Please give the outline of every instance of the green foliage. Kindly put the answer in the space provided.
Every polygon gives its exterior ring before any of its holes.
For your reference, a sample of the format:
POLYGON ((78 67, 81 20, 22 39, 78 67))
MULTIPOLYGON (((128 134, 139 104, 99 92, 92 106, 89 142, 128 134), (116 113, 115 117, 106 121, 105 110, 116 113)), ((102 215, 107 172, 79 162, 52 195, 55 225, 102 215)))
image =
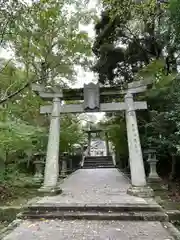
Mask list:
MULTIPOLYGON (((21 0, 16 1, 4 1, 0 4, 1 22, 5 24, 0 26, 0 33, 1 37, 0 42, 0 46, 11 51, 13 56, 14 64, 24 70, 24 74, 23 79, 16 78, 15 83, 8 80, 9 85, 7 84, 8 91, 5 95, 1 94, 0 104, 20 94, 33 82, 40 82, 46 84, 54 84, 63 86, 64 84, 73 83, 76 79, 75 65, 80 65, 86 69, 89 62, 90 62, 91 50, 91 42, 87 32, 79 30, 81 25, 90 23, 95 16, 94 12, 89 10, 85 7, 89 1, 81 1, 76 0, 70 1, 47 0, 41 1, 35 1, 23 3, 21 0), (12 86, 16 85, 15 92, 12 86)), ((3 72, 6 67, 10 70, 12 59, 3 66, 1 69, 3 72)))
POLYGON ((78 119, 77 116, 68 115, 64 115, 61 119, 61 124, 60 143, 60 151, 63 152, 71 152, 73 149, 73 145, 76 144, 82 144, 84 141, 84 133, 82 132, 82 128, 78 119))
POLYGON ((118 116, 109 118, 104 122, 100 122, 100 126, 108 133, 108 138, 109 140, 112 144, 115 152, 119 154, 121 156, 127 158, 128 154, 127 142, 126 133, 126 127, 124 117, 121 115, 118 116))
MULTIPOLYGON (((102 14, 96 26, 96 37, 93 50, 97 57, 97 62, 94 69, 99 75, 99 81, 103 84, 117 85, 126 86, 126 83, 137 80, 143 80, 148 83, 151 82, 152 89, 148 89, 146 94, 140 97, 136 95, 136 99, 147 100, 149 109, 148 113, 143 112, 138 114, 139 130, 143 148, 156 147, 158 152, 164 153, 168 156, 174 154, 179 156, 179 114, 180 110, 179 93, 179 80, 178 76, 180 49, 179 41, 180 31, 180 16, 179 12, 180 8, 180 2, 177 0, 171 0, 166 3, 158 2, 155 0, 142 1, 104 0, 102 14)), ((126 129, 122 122, 123 116, 117 117, 113 117, 111 121, 114 134, 112 134, 112 139, 118 150, 121 145, 117 140, 120 136, 116 137, 120 131, 120 128, 126 129)), ((120 135, 126 133, 122 131, 120 135)))
POLYGON ((138 72, 135 76, 135 79, 139 80, 139 79, 143 78, 141 79, 145 80, 143 81, 148 83, 149 80, 153 82, 154 86, 158 84, 159 86, 162 82, 163 86, 170 83, 177 75, 177 72, 174 72, 167 75, 165 68, 165 63, 164 59, 158 59, 152 61, 147 65, 145 66, 141 69, 138 72))
POLYGON ((0 125, 0 142, 1 158, 3 158, 5 162, 8 153, 8 157, 12 157, 14 153, 19 152, 25 152, 31 149, 32 153, 38 150, 38 151, 43 147, 42 144, 42 140, 45 136, 45 130, 39 127, 33 128, 35 127, 24 123, 20 121, 7 121, 5 122, 1 122, 0 125), (34 140, 36 142, 34 146, 33 144, 34 140))
POLYGON ((125 83, 133 81, 139 74, 140 70, 151 66, 155 67, 155 62, 161 63, 158 70, 156 67, 156 74, 164 76, 171 74, 177 70, 177 63, 180 58, 175 56, 179 54, 179 47, 176 40, 178 32, 178 21, 174 24, 171 20, 173 16, 172 4, 159 3, 155 0, 143 1, 136 3, 136 1, 129 1, 103 0, 104 8, 100 19, 96 26, 96 37, 93 50, 97 57, 97 62, 93 69, 99 74, 99 81, 103 84, 120 85, 125 86, 125 83))
MULTIPOLYGON (((21 171, 19 164, 28 163, 32 158, 34 153, 46 151, 48 137, 49 119, 47 116, 41 116, 39 112, 39 106, 45 103, 29 89, 32 82, 42 83, 46 85, 63 85, 72 84, 76 79, 75 65, 80 65, 86 69, 90 61, 91 51, 91 40, 88 36, 88 33, 80 30, 80 25, 86 25, 90 23, 94 17, 94 12, 90 12, 86 7, 89 1, 85 0, 83 1, 75 0, 71 1, 47 0, 24 2, 20 0, 12 1, 7 0, 0 3, 0 19, 2 24, 0 26, 0 47, 11 50, 13 55, 12 59, 6 60, 1 55, 0 64, 0 111, 0 164, 5 167, 5 171, 0 172, 0 181, 16 180, 21 171), (9 166, 12 162, 13 167, 9 166)), ((77 120, 77 116, 70 116, 63 116, 61 120, 61 126, 60 151, 65 151, 72 152, 73 144, 84 142, 84 137, 81 128, 80 122, 77 120)))
POLYGON ((169 9, 169 10, 171 14, 170 19, 174 29, 174 32, 176 44, 179 44, 180 42, 180 2, 177 0, 170 0, 169 9))
POLYGON ((90 42, 87 33, 79 31, 79 23, 90 20, 86 17, 88 12, 89 11, 82 11, 82 4, 77 5, 78 2, 74 0, 69 3, 66 1, 48 0, 46 1, 42 1, 34 2, 26 7, 21 13, 20 17, 15 21, 14 34, 9 38, 15 51, 16 59, 25 66, 28 75, 30 71, 35 73, 36 77, 42 78, 42 70, 44 71, 43 80, 50 82, 63 81, 64 78, 73 80, 74 68, 74 64, 85 64, 87 59, 86 56, 90 56, 90 42), (75 11, 70 10, 74 5, 75 11), (81 13, 77 11, 81 9, 81 13), (80 60, 80 54, 82 55, 80 60))

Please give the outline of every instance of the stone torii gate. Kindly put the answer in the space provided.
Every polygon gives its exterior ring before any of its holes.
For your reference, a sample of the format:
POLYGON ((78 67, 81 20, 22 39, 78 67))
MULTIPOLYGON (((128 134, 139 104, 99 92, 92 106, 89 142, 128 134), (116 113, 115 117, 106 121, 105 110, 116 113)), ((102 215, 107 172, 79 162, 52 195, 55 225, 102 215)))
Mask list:
POLYGON ((37 85, 33 85, 32 88, 43 100, 53 101, 52 105, 42 106, 40 108, 40 114, 51 114, 51 120, 50 125, 45 168, 44 183, 42 187, 38 190, 47 193, 57 193, 62 192, 58 185, 59 167, 59 153, 60 131, 60 114, 67 113, 99 112, 116 112, 125 110, 128 143, 131 178, 131 186, 128 190, 128 193, 132 195, 144 197, 151 197, 153 193, 152 189, 147 186, 142 153, 137 122, 136 114, 136 110, 147 109, 147 103, 143 101, 133 101, 133 94, 143 92, 148 88, 140 81, 128 84, 128 88, 125 92, 118 88, 99 88, 99 85, 91 83, 80 89, 64 89, 57 91, 48 91, 44 87, 37 85), (107 97, 118 98, 121 94, 125 94, 124 102, 116 102, 100 103, 107 97), (83 103, 77 104, 69 104, 63 105, 61 104, 62 100, 84 100, 83 103))

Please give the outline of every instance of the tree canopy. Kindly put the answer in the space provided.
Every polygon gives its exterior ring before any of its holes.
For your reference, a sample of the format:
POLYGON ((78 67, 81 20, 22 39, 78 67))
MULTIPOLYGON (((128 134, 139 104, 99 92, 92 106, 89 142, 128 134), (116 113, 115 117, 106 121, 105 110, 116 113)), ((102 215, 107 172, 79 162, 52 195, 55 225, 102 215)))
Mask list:
POLYGON ((97 57, 97 62, 93 69, 99 73, 99 81, 105 84, 124 85, 128 82, 133 81, 140 69, 148 66, 153 61, 158 61, 160 64, 158 73, 164 76, 168 75, 177 70, 177 61, 179 60, 178 51, 179 39, 177 30, 178 20, 175 22, 173 15, 176 15, 178 6, 175 11, 174 3, 178 5, 177 1, 170 1, 170 3, 158 2, 154 0, 144 1, 141 3, 136 3, 136 1, 115 1, 104 0, 103 2, 104 10, 99 21, 95 26, 96 32, 96 38, 94 44, 93 50, 97 57))
MULTIPOLYGON (((150 0, 146 1, 104 0, 102 2, 103 7, 99 20, 95 26, 96 36, 93 47, 93 51, 96 56, 96 63, 92 69, 98 73, 100 83, 106 86, 120 86, 123 88, 127 88, 127 83, 138 80, 151 81, 151 86, 146 93, 139 96, 135 96, 135 99, 142 100, 146 100, 148 104, 148 111, 141 112, 137 112, 139 129, 143 151, 148 148, 156 148, 161 164, 161 169, 166 168, 167 162, 171 162, 172 166, 179 164, 179 133, 180 129, 179 118, 179 111, 180 107, 179 96, 179 77, 180 43, 179 38, 180 30, 179 26, 180 20, 180 2, 177 0, 161 1, 150 0)), ((127 146, 124 146, 126 131, 124 114, 108 115, 106 123, 109 134, 116 150, 122 157, 128 158, 127 146)), ((179 174, 178 167, 172 167, 173 172, 171 176, 177 176, 179 174)))
MULTIPOLYGON (((39 83, 48 86, 64 86, 68 87, 74 83, 77 79, 75 67, 78 65, 83 68, 87 68, 90 62, 91 52, 91 40, 88 35, 87 31, 81 30, 81 25, 87 25, 91 22, 95 15, 93 11, 85 7, 88 1, 43 0, 37 1, 1 1, 0 6, 0 17, 1 21, 0 28, 0 48, 11 52, 11 57, 0 55, 0 109, 0 135, 1 140, 0 149, 0 157, 4 162, 18 161, 19 155, 32 155, 38 151, 45 152, 47 145, 49 121, 50 117, 40 115, 39 108, 44 102, 31 91, 31 83, 39 83)), ((61 116, 61 130, 60 150, 70 152, 75 143, 83 144, 84 136, 81 127, 81 123, 76 116, 68 115, 61 116)))

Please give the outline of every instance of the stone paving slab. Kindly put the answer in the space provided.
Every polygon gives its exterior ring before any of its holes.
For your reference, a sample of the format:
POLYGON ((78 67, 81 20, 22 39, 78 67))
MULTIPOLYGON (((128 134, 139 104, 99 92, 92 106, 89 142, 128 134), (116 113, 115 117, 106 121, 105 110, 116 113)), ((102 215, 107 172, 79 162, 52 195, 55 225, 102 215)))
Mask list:
POLYGON ((69 240, 131 240, 175 240, 162 225, 158 222, 140 222, 106 221, 86 221, 76 220, 72 221, 50 220, 50 221, 47 220, 43 221, 25 221, 19 226, 11 233, 1 240, 69 240))
POLYGON ((126 190, 130 187, 130 183, 126 177, 116 169, 109 168, 111 169, 82 169, 78 170, 67 178, 62 184, 61 186, 63 193, 59 195, 55 196, 44 197, 37 201, 37 203, 42 204, 80 204, 84 205, 89 204, 143 204, 150 204, 147 200, 137 197, 128 195, 126 190))

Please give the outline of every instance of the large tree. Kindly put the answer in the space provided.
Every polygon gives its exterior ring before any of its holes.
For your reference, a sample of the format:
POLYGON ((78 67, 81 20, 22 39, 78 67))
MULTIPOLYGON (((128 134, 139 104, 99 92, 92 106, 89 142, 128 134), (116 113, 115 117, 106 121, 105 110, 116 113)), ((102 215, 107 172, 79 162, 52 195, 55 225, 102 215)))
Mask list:
POLYGON ((127 0, 129 1, 122 0, 120 1, 114 0, 104 0, 103 3, 104 9, 100 19, 96 26, 96 37, 93 50, 97 57, 97 62, 93 69, 99 73, 99 81, 104 84, 117 84, 123 85, 133 80, 140 69, 152 62, 150 61, 160 59, 163 63, 163 69, 161 65, 162 74, 166 75, 177 69, 177 61, 180 57, 175 57, 175 54, 179 53, 178 47, 179 45, 178 36, 175 32, 175 26, 173 25, 172 18, 171 6, 164 3, 159 3, 154 0, 145 1, 137 4, 136 1, 127 0))
MULTIPOLYGON (((129 1, 103 0, 104 8, 100 19, 96 26, 96 37, 93 50, 97 57, 97 62, 93 69, 99 74, 99 80, 102 84, 119 85, 125 87, 128 82, 142 79, 145 80, 151 80, 152 84, 152 88, 143 95, 136 97, 136 99, 147 100, 148 104, 148 111, 137 114, 140 134, 143 149, 151 147, 155 147, 161 163, 161 169, 168 170, 167 161, 171 162, 172 166, 171 177, 178 174, 178 168, 173 167, 179 163, 179 147, 179 111, 180 107, 179 96, 179 80, 178 76, 180 45, 179 37, 180 31, 179 26, 180 20, 179 16, 180 2, 176 0, 164 1, 157 1, 151 0, 137 3, 137 1, 129 1)), ((123 115, 112 117, 108 122, 114 125, 110 129, 116 129, 120 135, 125 133, 125 126, 121 123, 125 120, 123 115)), ((124 144, 125 139, 111 135, 112 141, 117 149, 124 144)))
MULTIPOLYGON (((92 12, 85 8, 86 1, 81 2, 76 0, 72 1, 45 0, 33 1, 27 4, 21 4, 21 1, 17 1, 20 7, 20 11, 13 3, 9 2, 12 15, 9 21, 7 21, 6 32, 3 27, 0 31, 5 48, 10 48, 14 54, 15 63, 25 70, 25 77, 26 81, 19 88, 18 86, 17 91, 10 94, 0 101, 1 103, 18 94, 31 84, 33 82, 39 82, 45 84, 55 84, 60 85, 67 84, 67 82, 73 83, 76 79, 76 72, 74 66, 79 65, 86 67, 91 53, 91 46, 89 37, 87 32, 80 30, 80 24, 88 24, 93 16, 92 12)), ((2 23, 6 20, 8 13, 10 16, 8 3, 2 10, 2 23)))
MULTIPOLYGON (((1 105, 0 118, 0 129, 1 137, 0 156, 5 162, 8 159, 13 159, 18 161, 18 152, 32 154, 37 151, 46 151, 46 148, 48 136, 47 132, 49 125, 49 117, 40 115, 39 110, 39 106, 44 102, 31 91, 31 83, 35 82, 47 85, 62 85, 72 84, 76 79, 75 70, 74 65, 80 65, 86 68, 91 54, 90 41, 87 32, 81 31, 79 24, 88 24, 93 13, 84 7, 87 1, 67 1, 45 0, 35 1, 24 3, 18 1, 5 1, 0 10, 1 16, 1 22, 6 24, 0 26, 1 47, 5 49, 11 49, 13 55, 12 59, 6 60, 1 55, 0 64, 0 101, 1 105)), ((83 135, 81 129, 81 125, 76 116, 63 116, 61 120, 61 136, 60 151, 71 151, 74 143, 82 143, 83 139, 83 135)))

